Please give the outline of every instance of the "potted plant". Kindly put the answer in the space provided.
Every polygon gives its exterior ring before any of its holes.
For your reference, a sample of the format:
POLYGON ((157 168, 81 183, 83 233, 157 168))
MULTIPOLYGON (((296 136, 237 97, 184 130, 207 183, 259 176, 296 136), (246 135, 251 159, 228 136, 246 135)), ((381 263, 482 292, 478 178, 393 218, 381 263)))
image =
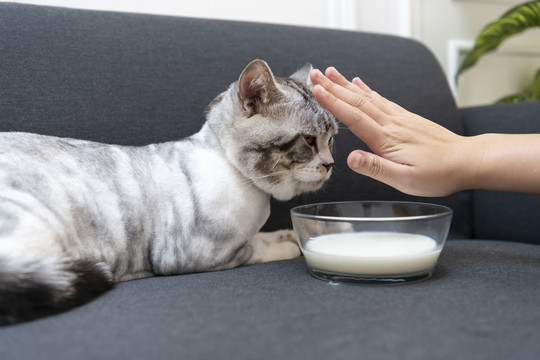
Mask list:
MULTIPOLYGON (((518 5, 512 8, 497 20, 489 24, 481 30, 475 41, 473 48, 466 56, 461 63, 456 76, 456 80, 462 72, 476 64, 480 57, 487 53, 496 49, 506 39, 527 29, 534 27, 540 27, 540 0, 526 2, 518 5)), ((517 94, 507 96, 497 101, 499 102, 514 102, 530 100, 540 100, 540 68, 536 73, 532 83, 521 92, 517 94)))

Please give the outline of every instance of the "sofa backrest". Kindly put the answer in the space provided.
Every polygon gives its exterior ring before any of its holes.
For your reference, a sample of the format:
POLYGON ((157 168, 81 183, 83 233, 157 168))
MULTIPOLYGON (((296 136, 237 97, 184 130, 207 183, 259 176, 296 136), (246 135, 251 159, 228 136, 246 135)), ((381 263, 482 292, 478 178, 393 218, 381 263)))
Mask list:
MULTIPOLYGON (((267 61, 276 75, 287 76, 307 62, 323 69, 332 64, 348 77, 357 75, 378 92, 408 109, 440 123, 459 134, 462 130, 460 118, 441 68, 430 52, 420 43, 407 39, 381 35, 323 29, 253 23, 78 10, 5 3, 0 3, 0 131, 24 131, 86 139, 108 143, 136 145, 177 139, 196 132, 204 122, 203 111, 207 104, 237 78, 245 65, 257 57, 267 61)), ((348 151, 366 147, 344 127, 336 139, 337 148, 335 172, 328 186, 318 193, 304 195, 290 202, 273 204, 273 214, 266 226, 267 230, 290 227, 289 208, 299 203, 341 200, 382 200, 395 199, 437 202, 451 206, 455 211, 452 235, 456 237, 470 236, 470 193, 464 192, 440 199, 422 199, 406 196, 380 183, 351 173, 345 163, 348 151)))

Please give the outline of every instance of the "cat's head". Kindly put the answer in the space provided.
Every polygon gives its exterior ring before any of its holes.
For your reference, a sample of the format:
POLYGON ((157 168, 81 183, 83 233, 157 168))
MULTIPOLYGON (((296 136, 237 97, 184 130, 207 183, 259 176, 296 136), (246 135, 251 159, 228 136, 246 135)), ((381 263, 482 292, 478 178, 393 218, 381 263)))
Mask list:
POLYGON ((228 159, 242 174, 257 186, 277 199, 286 200, 301 193, 319 189, 330 176, 334 162, 333 155, 333 138, 337 131, 336 123, 332 115, 318 104, 312 93, 312 84, 308 75, 312 68, 309 63, 287 78, 275 77, 266 62, 254 59, 242 72, 237 82, 233 83, 227 91, 217 97, 209 106, 207 110, 208 121, 228 159))

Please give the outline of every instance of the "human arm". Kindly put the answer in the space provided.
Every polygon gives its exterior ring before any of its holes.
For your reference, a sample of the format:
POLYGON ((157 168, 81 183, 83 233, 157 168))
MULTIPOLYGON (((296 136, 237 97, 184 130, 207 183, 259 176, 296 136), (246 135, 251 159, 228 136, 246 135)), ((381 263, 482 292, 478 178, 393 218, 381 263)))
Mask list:
POLYGON ((373 153, 355 150, 348 156, 348 167, 359 173, 383 182, 405 193, 422 196, 442 196, 461 190, 472 188, 522 192, 540 194, 540 134, 509 135, 501 134, 485 134, 472 137, 460 136, 435 123, 408 111, 379 95, 356 77, 351 83, 334 68, 327 68, 326 76, 316 69, 312 71, 311 78, 315 86, 312 92, 319 103, 329 110, 357 136, 369 146, 373 153))

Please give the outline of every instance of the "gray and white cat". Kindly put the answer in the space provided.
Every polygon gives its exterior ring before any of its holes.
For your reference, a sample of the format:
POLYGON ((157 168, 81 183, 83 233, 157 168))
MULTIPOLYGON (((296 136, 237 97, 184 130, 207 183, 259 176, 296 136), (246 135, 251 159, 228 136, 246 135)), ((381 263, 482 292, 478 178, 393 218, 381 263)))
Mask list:
POLYGON ((254 60, 244 70, 237 81, 213 100, 206 110, 207 121, 198 133, 183 140, 138 147, 108 145, 86 141, 24 133, 0 133, 0 323, 9 324, 61 311, 84 303, 110 288, 113 283, 159 275, 169 275, 225 269, 252 263, 293 258, 301 254, 290 229, 271 233, 258 233, 270 214, 270 196, 283 201, 303 192, 317 190, 330 177, 333 163, 333 136, 338 132, 334 118, 314 100, 309 79, 311 65, 307 65, 288 78, 274 77, 268 65, 262 60, 254 60))

